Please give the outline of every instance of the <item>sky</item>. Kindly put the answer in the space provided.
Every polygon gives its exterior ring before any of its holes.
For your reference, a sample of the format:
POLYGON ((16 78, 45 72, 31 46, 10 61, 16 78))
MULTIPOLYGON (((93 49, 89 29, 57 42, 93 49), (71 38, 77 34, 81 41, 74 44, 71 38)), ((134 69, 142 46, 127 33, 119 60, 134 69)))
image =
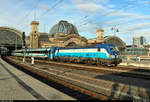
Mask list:
POLYGON ((145 37, 148 44, 150 44, 150 0, 0 0, 0 26, 4 26, 11 27, 26 33, 28 36, 31 30, 31 29, 30 25, 31 21, 36 20, 40 22, 39 28, 39 32, 45 32, 49 33, 51 28, 57 23, 61 20, 66 20, 70 23, 74 24, 77 28, 80 35, 83 36, 88 39, 97 37, 96 30, 99 29, 105 29, 104 36, 115 35, 121 38, 127 45, 132 44, 133 40, 132 41, 133 37, 138 37, 143 36, 145 37), (111 29, 111 28, 116 26, 116 27, 119 31, 120 32, 115 33, 111 29))

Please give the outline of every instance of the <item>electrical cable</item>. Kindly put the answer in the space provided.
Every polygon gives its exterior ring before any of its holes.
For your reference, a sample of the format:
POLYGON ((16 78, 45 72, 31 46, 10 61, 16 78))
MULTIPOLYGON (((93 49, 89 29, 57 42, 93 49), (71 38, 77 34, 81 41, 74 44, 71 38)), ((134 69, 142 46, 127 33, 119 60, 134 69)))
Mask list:
MULTIPOLYGON (((33 6, 33 7, 30 12, 29 12, 21 19, 19 23, 24 21, 29 17, 32 12, 33 9, 36 9, 41 0, 37 0, 39 1, 34 5, 36 6, 33 6)), ((28 26, 26 25, 21 28, 23 29, 27 27, 28 26)))
POLYGON ((53 9, 59 4, 65 0, 56 0, 59 1, 55 3, 57 4, 55 4, 50 8, 48 9, 38 17, 38 19, 42 17, 43 16, 52 9, 53 9))

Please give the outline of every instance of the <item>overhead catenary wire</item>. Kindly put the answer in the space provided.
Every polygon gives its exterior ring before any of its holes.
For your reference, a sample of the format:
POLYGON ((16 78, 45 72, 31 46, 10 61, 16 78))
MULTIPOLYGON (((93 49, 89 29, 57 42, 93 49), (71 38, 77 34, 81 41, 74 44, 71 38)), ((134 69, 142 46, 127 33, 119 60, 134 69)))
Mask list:
MULTIPOLYGON (((52 9, 53 9, 64 0, 56 0, 59 2, 57 2, 51 7, 43 13, 38 17, 35 18, 38 19, 39 19, 52 9)), ((27 28, 29 24, 28 24, 24 26, 21 28, 23 29, 27 28)), ((38 2, 38 4, 39 4, 39 3, 38 2)))
MULTIPOLYGON (((24 21, 29 17, 32 12, 32 10, 36 9, 41 0, 37 0, 39 1, 34 5, 36 6, 32 6, 34 7, 29 11, 31 12, 29 12, 21 19, 19 23, 24 21)), ((28 26, 26 25, 21 28, 23 29, 27 27, 28 26)), ((35 19, 35 18, 34 17, 34 19, 35 19)))
POLYGON ((74 24, 78 24, 76 23, 81 22, 85 20, 88 16, 85 16, 75 21, 74 24))
MULTIPOLYGON (((86 21, 88 22, 84 22, 77 27, 81 27, 87 25, 88 23, 92 23, 90 20, 86 21)), ((127 8, 124 4, 124 7, 121 7, 118 9, 127 8)), ((107 13, 102 14, 103 16, 107 14, 108 13, 110 12, 105 12, 107 13)), ((94 24, 100 24, 98 23, 93 23, 94 24)), ((118 25, 120 24, 116 24, 114 25, 118 25)), ((112 29, 112 25, 108 25, 111 26, 112 29)), ((131 3, 130 2, 130 4, 131 4, 131 3)), ((88 17, 88 16, 87 15, 87 17, 88 17)))
POLYGON ((37 18, 39 19, 52 9, 53 9, 59 4, 65 0, 57 0, 57 1, 53 6, 48 9, 38 17, 37 18))

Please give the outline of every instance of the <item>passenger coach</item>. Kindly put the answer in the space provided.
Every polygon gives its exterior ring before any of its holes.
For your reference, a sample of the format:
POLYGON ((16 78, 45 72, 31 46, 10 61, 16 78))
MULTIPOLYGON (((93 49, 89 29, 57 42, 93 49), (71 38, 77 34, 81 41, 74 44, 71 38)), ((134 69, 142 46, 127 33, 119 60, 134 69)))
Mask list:
POLYGON ((18 50, 14 50, 12 53, 13 56, 24 56, 24 53, 26 57, 30 57, 41 58, 48 58, 48 55, 50 51, 50 48, 39 48, 35 49, 24 49, 18 50))

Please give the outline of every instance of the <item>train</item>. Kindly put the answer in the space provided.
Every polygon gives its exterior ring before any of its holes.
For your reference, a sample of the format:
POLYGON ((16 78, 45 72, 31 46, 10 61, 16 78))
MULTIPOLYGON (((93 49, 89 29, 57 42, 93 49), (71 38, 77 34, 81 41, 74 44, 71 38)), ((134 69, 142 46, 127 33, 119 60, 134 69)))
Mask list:
POLYGON ((0 55, 3 56, 7 56, 9 51, 6 47, 0 46, 0 55))
POLYGON ((40 48, 24 49, 16 50, 12 51, 11 55, 14 56, 22 56, 31 57, 47 59, 54 61, 59 61, 75 63, 88 63, 101 65, 112 66, 116 66, 123 61, 121 59, 119 56, 119 51, 116 45, 112 44, 98 44, 94 47, 90 47, 74 48, 68 48, 58 47, 40 48))

